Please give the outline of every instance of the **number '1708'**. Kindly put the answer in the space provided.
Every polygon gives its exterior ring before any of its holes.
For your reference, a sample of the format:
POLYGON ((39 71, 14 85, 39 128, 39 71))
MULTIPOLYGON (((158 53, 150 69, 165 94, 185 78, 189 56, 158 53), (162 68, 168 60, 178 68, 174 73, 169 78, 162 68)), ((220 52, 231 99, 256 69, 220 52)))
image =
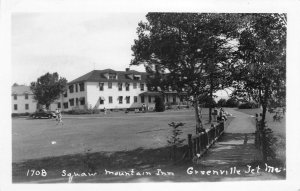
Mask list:
POLYGON ((25 175, 30 176, 43 176, 43 177, 47 176, 47 173, 45 169, 38 170, 32 169, 28 169, 27 172, 27 174, 25 175))

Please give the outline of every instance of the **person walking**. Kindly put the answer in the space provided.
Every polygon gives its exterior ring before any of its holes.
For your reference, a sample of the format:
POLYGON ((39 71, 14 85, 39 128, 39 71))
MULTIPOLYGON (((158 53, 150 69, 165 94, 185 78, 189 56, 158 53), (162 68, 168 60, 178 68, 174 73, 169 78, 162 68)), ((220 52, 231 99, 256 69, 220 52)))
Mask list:
POLYGON ((62 126, 63 124, 61 111, 59 109, 58 111, 58 116, 57 114, 58 118, 57 117, 58 121, 57 125, 61 124, 62 126))

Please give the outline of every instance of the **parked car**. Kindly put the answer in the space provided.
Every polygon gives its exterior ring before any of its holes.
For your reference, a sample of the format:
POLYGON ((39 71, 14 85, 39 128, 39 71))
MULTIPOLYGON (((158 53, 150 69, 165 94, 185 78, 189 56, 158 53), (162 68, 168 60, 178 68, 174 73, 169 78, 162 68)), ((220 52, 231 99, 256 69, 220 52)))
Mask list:
POLYGON ((40 111, 36 112, 30 115, 30 117, 35 119, 37 118, 41 119, 39 118, 46 118, 50 119, 52 118, 56 118, 56 115, 54 111, 40 111))

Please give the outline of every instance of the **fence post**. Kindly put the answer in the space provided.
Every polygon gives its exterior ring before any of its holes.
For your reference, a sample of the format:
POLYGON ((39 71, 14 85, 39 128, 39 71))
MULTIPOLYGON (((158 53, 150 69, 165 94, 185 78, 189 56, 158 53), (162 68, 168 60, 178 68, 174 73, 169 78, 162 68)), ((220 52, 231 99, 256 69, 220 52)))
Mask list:
POLYGON ((199 135, 196 139, 196 154, 199 153, 200 153, 200 148, 199 147, 200 141, 200 137, 199 135))
POLYGON ((189 154, 190 159, 192 159, 193 156, 192 151, 192 134, 188 134, 188 140, 189 154))

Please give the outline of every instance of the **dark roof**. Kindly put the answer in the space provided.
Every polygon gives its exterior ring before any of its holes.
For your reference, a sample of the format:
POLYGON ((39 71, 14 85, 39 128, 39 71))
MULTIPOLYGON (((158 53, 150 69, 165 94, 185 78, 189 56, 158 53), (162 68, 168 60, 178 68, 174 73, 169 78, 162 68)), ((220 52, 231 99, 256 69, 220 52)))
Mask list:
POLYGON ((146 72, 139 72, 134 70, 124 71, 117 71, 110 69, 107 69, 103 70, 94 70, 80 77, 75 79, 67 84, 71 84, 83 82, 146 82, 147 74, 146 72), (108 79, 103 75, 107 73, 114 73, 118 75, 118 79, 108 79), (133 80, 128 77, 129 74, 140 75, 141 75, 141 80, 133 80))
POLYGON ((26 93, 29 94, 33 94, 32 91, 31 91, 29 86, 22 85, 18 85, 16 86, 12 86, 12 94, 23 95, 26 93))

